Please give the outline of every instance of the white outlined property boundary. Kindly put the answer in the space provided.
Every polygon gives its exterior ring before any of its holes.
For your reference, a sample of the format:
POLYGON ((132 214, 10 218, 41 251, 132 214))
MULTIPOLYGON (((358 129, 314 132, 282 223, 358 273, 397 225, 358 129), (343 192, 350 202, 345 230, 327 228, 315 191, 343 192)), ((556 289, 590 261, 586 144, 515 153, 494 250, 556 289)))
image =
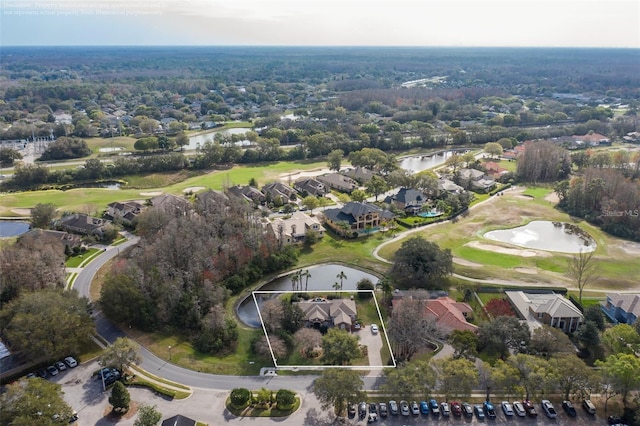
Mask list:
POLYGON ((297 293, 302 294, 336 294, 336 292, 331 290, 318 290, 300 291, 274 290, 270 291, 261 290, 252 292, 252 296, 271 355, 275 368, 286 370, 321 370, 335 368, 354 370, 376 370, 398 366, 388 338, 388 334, 380 310, 376 295, 374 290, 350 290, 338 291, 339 294, 371 293, 382 328, 384 339, 388 347, 392 362, 392 365, 382 365, 378 366, 366 365, 351 366, 333 365, 278 365, 277 360, 273 352, 269 336, 262 317, 259 304, 256 295, 265 294, 293 294, 297 293))

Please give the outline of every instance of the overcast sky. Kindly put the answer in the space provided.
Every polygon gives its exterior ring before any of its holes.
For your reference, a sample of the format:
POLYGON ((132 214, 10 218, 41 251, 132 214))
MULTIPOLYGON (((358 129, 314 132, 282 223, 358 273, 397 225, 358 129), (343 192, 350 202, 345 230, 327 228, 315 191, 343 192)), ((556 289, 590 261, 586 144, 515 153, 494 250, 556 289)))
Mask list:
POLYGON ((326 45, 419 46, 504 46, 621 47, 640 48, 640 0, 512 0, 496 1, 474 0, 163 0, 1 0, 0 43, 5 46, 16 45, 326 45))

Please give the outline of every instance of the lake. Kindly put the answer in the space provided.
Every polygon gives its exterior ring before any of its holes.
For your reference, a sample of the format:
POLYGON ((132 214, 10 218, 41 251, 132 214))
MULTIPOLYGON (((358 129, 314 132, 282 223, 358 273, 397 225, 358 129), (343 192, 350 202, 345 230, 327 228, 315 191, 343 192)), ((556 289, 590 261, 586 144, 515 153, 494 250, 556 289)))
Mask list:
MULTIPOLYGON (((231 135, 237 134, 238 135, 245 134, 253 129, 249 128, 231 128, 224 130, 215 130, 197 135, 189 137, 189 144, 183 147, 186 150, 196 150, 198 146, 202 147, 206 141, 213 141, 216 133, 221 133, 231 135)), ((241 146, 248 145, 250 141, 242 141, 237 143, 241 146)))
POLYGON ((560 222, 542 221, 532 221, 526 225, 516 228, 501 230, 496 230, 485 233, 483 237, 493 240, 528 248, 549 251, 568 253, 590 252, 595 250, 597 246, 592 237, 580 228, 574 225, 560 222))
POLYGON ((401 168, 413 173, 417 173, 429 169, 442 165, 449 158, 455 153, 462 154, 469 151, 464 150, 462 151, 440 151, 435 153, 418 155, 404 158, 400 160, 400 168, 401 168))
MULTIPOLYGON (((378 283, 378 278, 374 275, 355 269, 335 264, 324 264, 301 269, 303 271, 308 270, 311 275, 308 281, 308 285, 307 290, 327 290, 329 293, 334 291, 333 284, 341 281, 337 277, 342 270, 346 276, 343 281, 343 290, 357 290, 357 282, 364 278, 369 278, 374 285, 378 283)), ((242 322, 251 327, 260 327, 261 325, 256 307, 252 296, 250 295, 241 302, 237 309, 238 316, 242 322)), ((290 274, 276 279, 266 284, 257 290, 277 290, 292 291, 292 285, 291 277, 297 270, 290 274)), ((301 289, 305 291, 306 279, 303 275, 301 289)), ((258 303, 260 303, 259 294, 258 297, 258 303)))
POLYGON ((21 235, 27 232, 30 228, 30 224, 26 222, 16 221, 8 221, 0 221, 0 238, 8 237, 12 237, 21 235))

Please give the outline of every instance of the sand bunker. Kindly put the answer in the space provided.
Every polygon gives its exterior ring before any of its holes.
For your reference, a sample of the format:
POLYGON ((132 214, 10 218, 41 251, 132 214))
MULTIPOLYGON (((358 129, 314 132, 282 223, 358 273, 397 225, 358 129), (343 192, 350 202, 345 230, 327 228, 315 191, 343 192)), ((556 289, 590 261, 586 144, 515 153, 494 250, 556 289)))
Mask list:
POLYGON ((518 256, 525 257, 533 257, 537 256, 546 257, 551 256, 551 254, 546 252, 530 250, 531 249, 522 249, 510 248, 502 247, 497 245, 489 244, 477 241, 473 241, 464 245, 474 248, 493 252, 498 253, 518 256))
POLYGON ((473 267, 481 267, 484 265, 475 262, 469 261, 468 260, 456 257, 453 257, 453 262, 460 265, 464 266, 473 267))
POLYGON ((544 199, 545 200, 554 203, 558 203, 559 201, 558 195, 554 192, 551 192, 545 196, 544 199))
POLYGON ((142 192, 139 194, 146 197, 149 196, 157 196, 162 195, 163 192, 161 191, 154 191, 152 192, 142 192))
POLYGON ((25 208, 14 208, 16 209, 11 209, 11 212, 17 215, 22 216, 30 216, 31 214, 31 209, 25 208))
POLYGON ((207 188, 202 186, 198 186, 196 187, 190 187, 183 189, 182 193, 187 193, 191 192, 191 193, 200 191, 205 189, 207 188))
POLYGON ((520 273, 529 274, 538 274, 539 272, 540 271, 534 268, 518 267, 513 269, 515 270, 515 271, 520 273))
POLYGON ((624 251, 626 253, 632 255, 640 255, 640 243, 633 242, 629 241, 625 241, 617 245, 617 247, 624 251))

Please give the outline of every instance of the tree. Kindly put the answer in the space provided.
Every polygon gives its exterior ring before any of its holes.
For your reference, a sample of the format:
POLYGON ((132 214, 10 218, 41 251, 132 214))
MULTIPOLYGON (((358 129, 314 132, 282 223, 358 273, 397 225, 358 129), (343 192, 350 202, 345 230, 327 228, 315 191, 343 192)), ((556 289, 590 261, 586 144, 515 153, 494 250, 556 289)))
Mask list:
POLYGON ((521 181, 528 182, 551 182, 565 179, 569 174, 571 170, 571 159, 567 150, 549 141, 542 141, 534 144, 528 145, 526 150, 519 156, 517 164, 517 176, 521 181))
POLYGON ((595 251, 587 252, 581 251, 569 259, 567 267, 567 274, 575 283, 579 290, 579 303, 582 304, 582 294, 585 287, 586 287, 598 278, 596 258, 594 256, 595 251))
POLYGON ((457 154, 458 153, 453 153, 445 162, 446 166, 451 168, 452 169, 452 173, 455 175, 458 169, 461 168, 464 163, 464 160, 462 156, 457 154))
POLYGON ((488 154, 493 158, 496 158, 503 154, 503 146, 496 142, 489 142, 485 144, 484 151, 488 154))
POLYGON ((304 198, 303 197, 302 203, 311 213, 312 214, 314 209, 318 207, 319 205, 319 201, 317 197, 310 195, 304 198))
POLYGON ((518 369, 510 362, 505 362, 504 360, 498 359, 490 371, 490 380, 492 388, 503 391, 507 397, 523 397, 525 393, 525 388, 521 383, 518 369))
POLYGON ((116 381, 112 389, 111 395, 109 398, 109 402, 113 408, 113 411, 120 413, 125 413, 129 410, 130 402, 130 395, 124 384, 120 381, 116 381))
POLYGON ((597 326, 595 322, 591 321, 585 321, 576 331, 575 336, 578 341, 583 349, 593 348, 600 345, 600 334, 597 326))
POLYGON ((259 339, 254 342, 253 348, 255 353, 261 356, 271 358, 273 355, 276 359, 284 357, 287 355, 287 348, 286 344, 283 339, 275 335, 271 335, 268 340, 266 336, 262 335, 259 339))
POLYGON ((445 396, 445 400, 465 398, 470 397, 472 389, 476 389, 479 382, 478 373, 473 362, 466 359, 441 358, 432 361, 431 363, 436 374, 438 391, 445 396))
POLYGON ((485 306, 486 311, 493 317, 504 316, 502 315, 511 316, 516 316, 516 315, 507 299, 491 299, 485 306))
POLYGON ((156 405, 152 406, 144 404, 139 407, 138 416, 133 426, 156 426, 160 422, 162 418, 162 413, 156 410, 156 405))
POLYGON ((296 401, 296 393, 286 389, 281 389, 277 391, 275 399, 277 404, 277 408, 284 411, 289 410, 293 407, 296 401))
POLYGON ((61 385, 39 378, 22 379, 6 385, 6 390, 0 394, 0 424, 21 426, 40 425, 54 425, 53 418, 56 414, 65 422, 72 417, 73 410, 64 400, 61 385))
POLYGON ((328 154, 327 159, 329 169, 334 171, 339 172, 341 167, 341 163, 344 155, 344 151, 340 149, 335 149, 337 150, 333 150, 328 154))
MULTIPOLYGON (((264 301, 260 309, 260 313, 264 326, 271 332, 273 332, 282 326, 284 318, 284 307, 282 301, 276 297, 264 301)), ((293 274, 293 276, 297 276, 297 274, 293 274)))
POLYGON ((530 332, 527 324, 520 321, 518 318, 509 316, 501 316, 495 318, 491 321, 481 325, 478 332, 479 349, 499 356, 504 359, 509 356, 510 351, 517 352, 527 347, 530 339, 530 332))
POLYGON ((368 193, 375 196, 375 201, 377 201, 379 195, 383 193, 388 189, 388 185, 386 181, 381 177, 377 175, 374 175, 365 186, 368 193))
POLYGON ((633 326, 626 324, 618 324, 604 331, 602 335, 602 343, 609 351, 609 352, 614 354, 621 353, 628 353, 633 354, 635 346, 640 342, 640 337, 633 326))
POLYGON ((605 320, 604 315, 602 312, 601 306, 598 304, 594 304, 586 307, 584 311, 584 321, 592 321, 597 327, 602 332, 605 328, 605 320))
POLYGON ((389 369, 385 371, 385 380, 380 389, 387 394, 394 395, 403 400, 410 400, 417 395, 426 400, 431 395, 435 388, 436 382, 436 376, 431 364, 423 360, 408 363, 404 363, 394 369, 389 369))
POLYGON ((477 355, 478 336, 470 330, 454 330, 449 337, 448 342, 454 349, 454 353, 453 355, 454 359, 465 358, 473 361, 477 355))
POLYGON ((115 340, 115 342, 107 347, 99 358, 99 364, 105 367, 116 367, 121 371, 125 371, 126 366, 133 364, 138 364, 142 361, 138 353, 140 348, 136 342, 126 337, 120 337, 115 340))
POLYGON ((323 359, 327 365, 344 365, 349 363, 352 359, 360 357, 362 353, 359 347, 358 338, 343 330, 336 328, 330 328, 322 339, 323 359))
POLYGON ((305 322, 305 317, 303 312, 299 305, 286 300, 282 300, 283 312, 283 316, 282 325, 283 329, 290 333, 294 333, 303 327, 305 322))
POLYGON ((352 200, 356 202, 363 202, 367 199, 367 194, 364 190, 360 189, 356 189, 352 191, 350 195, 351 199, 352 200))
POLYGON ((640 359, 633 354, 627 354, 621 353, 611 355, 604 361, 597 360, 595 364, 602 369, 603 376, 603 380, 610 383, 615 391, 621 395, 623 403, 626 407, 629 392, 640 388, 640 359))
POLYGON ((395 303, 392 312, 391 318, 388 323, 388 329, 389 337, 394 348, 394 352, 399 359, 407 361, 422 349, 428 348, 434 346, 433 339, 440 337, 441 333, 437 327, 433 319, 425 317, 424 313, 426 309, 426 302, 429 296, 425 291, 414 291, 407 294, 400 300, 395 303))
POLYGON ((544 325, 543 326, 535 329, 532 334, 529 348, 532 353, 540 355, 548 359, 559 353, 572 353, 576 351, 571 341, 567 335, 559 329, 544 325))
POLYGON ((547 361, 542 358, 525 354, 519 353, 510 358, 506 361, 513 366, 518 372, 518 377, 520 384, 525 388, 526 400, 543 393, 548 390, 552 390, 554 374, 547 361))
POLYGON ((296 331, 293 337, 295 345, 300 348, 301 354, 305 357, 310 358, 314 356, 317 349, 321 347, 322 343, 322 335, 320 331, 316 329, 312 328, 305 328, 300 329, 296 331))
POLYGON ((340 281, 340 290, 344 289, 343 288, 343 280, 347 278, 346 273, 345 275, 344 271, 340 271, 340 273, 335 277, 338 278, 340 281))
POLYGON ((0 314, 0 327, 3 339, 13 351, 22 353, 24 357, 30 360, 42 358, 49 359, 62 358, 70 353, 79 353, 83 344, 89 341, 95 333, 95 325, 88 312, 88 299, 80 298, 76 290, 66 291, 51 289, 46 289, 32 293, 26 293, 4 306, 0 314))
POLYGON ((554 378, 557 388, 564 394, 564 400, 569 400, 570 395, 577 395, 583 397, 588 397, 597 387, 597 379, 596 381, 597 372, 589 367, 581 360, 570 354, 566 354, 561 356, 552 358, 550 362, 551 366, 554 370, 554 378))
POLYGON ((244 388, 234 388, 230 393, 230 400, 233 405, 237 407, 244 407, 251 399, 251 393, 248 389, 244 388))
POLYGON ((417 288, 432 289, 442 287, 444 278, 452 273, 453 267, 451 251, 448 249, 441 250, 436 244, 426 240, 420 236, 416 236, 411 238, 403 243, 399 250, 394 254, 394 262, 389 272, 389 274, 397 285, 404 288, 417 288))
POLYGON ((313 391, 315 395, 325 409, 332 407, 336 416, 342 415, 348 401, 357 401, 366 399, 366 393, 362 390, 364 384, 358 372, 353 370, 335 369, 328 369, 323 372, 321 376, 314 381, 313 387, 313 391))
POLYGON ((15 160, 19 160, 23 158, 19 151, 9 148, 0 148, 0 167, 10 167, 14 165, 15 160))
MULTIPOLYGON (((367 278, 363 278, 358 281, 356 286, 358 290, 369 290, 373 292, 375 289, 375 287, 373 283, 370 279, 367 278)), ((372 297, 372 293, 368 292, 361 292, 357 294, 360 299, 368 299, 372 297)))

